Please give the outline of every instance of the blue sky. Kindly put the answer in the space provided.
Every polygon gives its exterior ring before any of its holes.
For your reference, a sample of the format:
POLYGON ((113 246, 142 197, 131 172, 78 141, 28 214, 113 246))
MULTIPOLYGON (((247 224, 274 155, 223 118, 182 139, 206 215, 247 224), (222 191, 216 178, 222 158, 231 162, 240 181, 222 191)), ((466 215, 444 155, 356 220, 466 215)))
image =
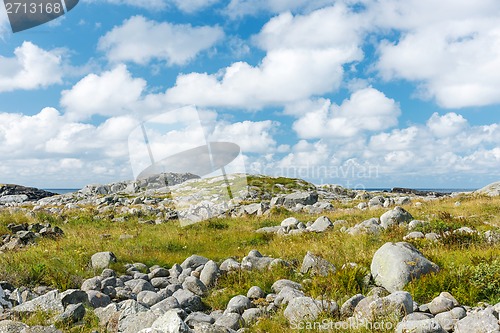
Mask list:
MULTIPOLYGON (((359 188, 404 186, 422 188, 477 188, 500 179, 500 4, 495 0, 460 1, 452 0, 336 0, 81 0, 77 7, 64 16, 47 24, 15 34, 11 32, 4 6, 0 6, 0 182, 51 188, 77 188, 90 183, 104 183, 135 178, 128 139, 141 121, 191 105, 209 120, 213 140, 236 142, 241 147, 247 172, 300 177, 319 183, 333 183, 359 188)), ((169 142, 183 147, 192 143, 184 137, 180 142, 169 142)))

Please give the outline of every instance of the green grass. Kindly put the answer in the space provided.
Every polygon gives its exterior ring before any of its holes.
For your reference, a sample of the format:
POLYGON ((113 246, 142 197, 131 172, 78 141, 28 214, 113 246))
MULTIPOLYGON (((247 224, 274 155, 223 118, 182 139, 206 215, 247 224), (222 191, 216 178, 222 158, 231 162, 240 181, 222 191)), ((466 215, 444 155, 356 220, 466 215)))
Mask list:
MULTIPOLYGON (((389 229, 378 236, 352 236, 336 232, 285 237, 253 233, 256 229, 266 226, 278 225, 285 217, 294 216, 303 222, 314 221, 317 215, 295 214, 275 208, 270 216, 213 219, 183 228, 173 221, 159 225, 139 224, 139 219, 154 219, 153 216, 126 216, 125 222, 111 222, 113 214, 99 216, 94 208, 87 207, 73 212, 57 215, 45 213, 28 214, 0 211, 0 235, 8 232, 8 223, 50 223, 63 229, 65 236, 57 240, 48 239, 40 240, 37 245, 0 255, 0 280, 6 280, 17 286, 49 285, 61 289, 78 288, 83 279, 99 274, 88 267, 91 254, 101 251, 113 251, 119 259, 115 269, 123 272, 123 263, 141 262, 151 266, 155 264, 168 267, 181 262, 192 254, 199 254, 219 262, 229 257, 241 260, 251 249, 257 249, 265 255, 286 260, 292 263, 291 269, 283 268, 262 272, 236 272, 219 279, 217 289, 204 299, 205 303, 216 309, 223 309, 232 296, 246 293, 251 286, 258 285, 269 293, 273 282, 283 277, 300 282, 312 278, 305 285, 306 294, 332 299, 341 304, 356 293, 367 294, 371 282, 366 278, 374 252, 387 241, 401 241, 407 230, 398 227, 389 229), (337 272, 327 277, 300 276, 297 271, 307 250, 319 255, 337 266, 337 272), (355 269, 340 269, 346 263, 357 263, 355 269), (121 240, 120 235, 133 235, 132 239, 121 240)), ((493 303, 500 301, 500 272, 500 247, 485 242, 476 236, 452 235, 438 243, 422 240, 412 242, 423 254, 441 267, 440 272, 411 282, 406 288, 418 303, 426 303, 443 291, 449 291, 461 304, 473 306, 482 301, 493 303)), ((428 222, 418 230, 426 232, 433 231, 444 234, 463 226, 483 231, 500 227, 500 199, 481 196, 463 196, 463 197, 424 202, 419 209, 411 205, 405 207, 415 218, 428 222), (454 204, 460 200, 460 207, 454 204)), ((352 209, 358 202, 332 204, 341 208, 325 214, 333 221, 343 219, 351 226, 371 217, 378 217, 388 209, 364 210, 352 209)), ((290 332, 290 327, 281 310, 269 318, 263 318, 250 332, 290 332)), ((249 178, 249 186, 269 188, 279 183, 290 189, 309 185, 285 179, 256 178, 249 178)), ((97 328, 96 320, 90 311, 86 324, 76 329, 62 328, 64 332, 89 332, 97 328)), ((31 322, 41 321, 35 317, 31 322)))

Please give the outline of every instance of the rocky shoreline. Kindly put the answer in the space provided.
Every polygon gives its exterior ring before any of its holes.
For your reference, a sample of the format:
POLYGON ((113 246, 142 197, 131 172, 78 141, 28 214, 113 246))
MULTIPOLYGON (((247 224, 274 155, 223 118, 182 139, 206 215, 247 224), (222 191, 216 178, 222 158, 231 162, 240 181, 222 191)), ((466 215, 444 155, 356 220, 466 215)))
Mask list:
MULTIPOLYGON (((98 319, 101 332, 139 333, 216 332, 245 332, 262 318, 271 318, 278 312, 283 314, 292 329, 326 331, 372 330, 376 324, 382 331, 409 332, 455 332, 459 333, 500 332, 499 316, 500 304, 480 304, 474 308, 461 304, 446 290, 426 304, 418 304, 408 292, 402 291, 409 282, 440 271, 440 267, 426 258, 411 242, 417 240, 440 243, 459 235, 475 237, 491 244, 500 243, 500 233, 495 230, 479 231, 466 226, 448 232, 414 231, 429 222, 414 219, 410 211, 419 209, 421 203, 460 196, 456 194, 419 193, 415 191, 397 190, 392 193, 372 193, 349 190, 335 185, 316 186, 300 181, 279 185, 279 191, 263 191, 251 182, 245 192, 221 209, 217 190, 209 193, 215 200, 202 203, 225 217, 257 216, 266 217, 277 211, 285 211, 292 215, 277 225, 254 229, 255 233, 291 237, 303 234, 339 233, 352 236, 367 235, 376 236, 397 226, 408 231, 401 241, 384 243, 374 254, 363 281, 371 289, 365 294, 356 294, 340 304, 333 299, 312 297, 305 288, 317 277, 329 278, 339 271, 357 269, 357 262, 337 267, 311 248, 299 263, 267 256, 254 249, 239 261, 235 256, 217 261, 195 254, 170 267, 148 266, 143 263, 124 263, 112 252, 96 252, 89 260, 89 266, 97 275, 83 281, 79 289, 59 290, 41 286, 34 288, 13 285, 6 281, 0 281, 0 332, 49 333, 63 332, 58 327, 80 326, 86 313, 91 310, 98 319), (223 292, 218 283, 222 277, 258 271, 264 272, 284 269, 294 274, 295 280, 277 279, 269 290, 262 285, 254 285, 243 294, 233 296, 222 309, 211 308, 203 301, 206 295, 223 292), (325 214, 312 221, 301 221, 292 214, 322 215, 336 210, 331 200, 342 204, 360 202, 350 210, 367 211, 385 209, 384 214, 350 225, 344 220, 331 221, 325 214), (50 317, 51 326, 29 326, 21 322, 21 318, 39 311, 50 317), (125 265, 118 270, 115 265, 125 265)), ((187 188, 202 192, 206 187, 224 189, 220 179, 207 181, 192 175, 178 175, 172 174, 146 181, 123 182, 106 185, 90 185, 74 193, 55 195, 19 187, 23 194, 12 192, 13 186, 3 192, 10 200, 0 200, 0 209, 31 214, 42 212, 58 215, 92 206, 97 216, 106 216, 115 222, 124 222, 122 215, 155 216, 155 219, 139 220, 143 223, 162 224, 179 219, 176 193, 182 193, 187 188), (11 200, 15 195, 26 195, 20 200, 11 200)), ((50 238, 57 242, 65 233, 60 228, 49 224, 12 224, 7 225, 9 232, 1 237, 0 252, 14 251, 36 244, 38 239, 50 238)), ((499 187, 497 182, 477 193, 494 196, 499 187)), ((235 183, 243 176, 237 174, 229 179, 235 183)), ((265 178, 256 178, 256 183, 260 184, 265 178)))

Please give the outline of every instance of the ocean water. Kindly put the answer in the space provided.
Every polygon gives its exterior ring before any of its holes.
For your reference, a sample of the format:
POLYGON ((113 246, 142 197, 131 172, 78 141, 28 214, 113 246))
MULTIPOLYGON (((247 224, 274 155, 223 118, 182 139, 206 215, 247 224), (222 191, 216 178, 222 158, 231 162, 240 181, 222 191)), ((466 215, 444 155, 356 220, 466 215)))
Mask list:
MULTIPOLYGON (((438 188, 434 189, 430 188, 416 188, 413 190, 424 191, 430 191, 438 193, 443 193, 464 192, 471 192, 476 190, 478 189, 464 188, 438 188)), ((367 188, 366 191, 373 192, 382 192, 384 191, 389 192, 393 189, 391 188, 367 188)))
POLYGON ((59 194, 63 194, 75 192, 79 190, 80 189, 43 189, 43 190, 54 193, 59 194))

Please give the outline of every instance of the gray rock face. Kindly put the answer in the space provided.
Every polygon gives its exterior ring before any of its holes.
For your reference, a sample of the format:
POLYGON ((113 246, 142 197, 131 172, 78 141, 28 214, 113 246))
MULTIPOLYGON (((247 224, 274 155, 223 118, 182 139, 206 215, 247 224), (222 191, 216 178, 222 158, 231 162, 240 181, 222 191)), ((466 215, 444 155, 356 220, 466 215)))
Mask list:
POLYGON ((249 298, 245 296, 241 295, 237 295, 230 300, 224 313, 236 313, 241 314, 247 309, 253 306, 249 298))
POLYGON ((100 253, 95 253, 91 258, 91 262, 92 268, 97 269, 103 269, 109 267, 111 263, 113 263, 117 262, 117 259, 113 252, 98 252, 100 253))
POLYGON ((498 317, 494 313, 492 308, 489 308, 482 311, 470 314, 456 323, 454 329, 454 333, 500 333, 500 326, 498 321, 498 317))
POLYGON ((500 194, 500 182, 496 182, 491 184, 490 184, 476 191, 476 193, 483 194, 490 196, 499 196, 500 194))
POLYGON ((241 328, 245 325, 244 321, 240 314, 236 313, 225 313, 215 321, 215 325, 221 326, 229 329, 236 330, 237 330, 241 328))
POLYGON ((360 223, 347 230, 347 233, 351 235, 368 234, 379 234, 383 229, 383 228, 380 224, 380 220, 377 218, 371 218, 360 223))
POLYGON ((87 300, 87 295, 85 291, 81 290, 73 289, 69 289, 71 290, 67 290, 59 295, 59 296, 64 307, 65 307, 70 304, 86 303, 88 299, 87 300))
POLYGON ((220 274, 220 271, 217 265, 214 261, 210 260, 205 264, 203 269, 200 274, 200 279, 203 284, 208 287, 213 287, 215 284, 220 274))
POLYGON ((315 204, 318 200, 318 194, 314 192, 309 193, 307 192, 299 192, 295 193, 289 194, 285 196, 283 204, 285 207, 292 208, 296 206, 298 204, 306 206, 315 204))
POLYGON ((182 285, 183 288, 192 292, 196 295, 200 296, 204 296, 207 294, 208 290, 206 286, 197 278, 193 276, 187 276, 182 285))
POLYGON ((385 213, 380 217, 381 225, 383 228, 387 228, 394 225, 400 225, 398 224, 408 223, 413 220, 413 218, 411 214, 402 208, 398 206, 392 210, 388 211, 385 213))
POLYGON ((2 184, 0 187, 0 204, 5 203, 19 203, 27 201, 36 201, 48 197, 54 196, 57 194, 30 187, 26 187, 18 185, 10 184, 2 184))
POLYGON ((296 228, 300 221, 294 217, 289 217, 285 219, 280 223, 281 227, 289 227, 296 228))
POLYGON ((352 316, 357 305, 361 300, 365 298, 365 296, 361 294, 358 294, 351 297, 351 298, 344 302, 342 306, 341 305, 340 314, 343 319, 344 318, 350 317, 352 316))
POLYGON ((320 257, 315 255, 308 251, 305 257, 304 257, 302 265, 300 271, 302 274, 311 273, 311 275, 315 275, 326 276, 331 273, 335 273, 336 269, 334 265, 326 260, 320 257))
POLYGON ((203 310, 203 305, 200 297, 196 295, 190 291, 182 289, 180 289, 175 292, 174 291, 173 298, 174 296, 177 300, 181 308, 186 309, 192 312, 201 311, 203 310))
POLYGON ((308 229, 313 232, 323 232, 327 230, 329 228, 333 227, 333 224, 329 218, 325 216, 318 217, 315 221, 308 229))
POLYGON ((417 320, 407 321, 403 321, 397 324, 395 332, 398 333, 410 333, 408 332, 417 333, 446 333, 436 319, 432 318, 432 319, 417 320))
POLYGON ((413 279, 425 274, 438 271, 439 267, 423 256, 415 247, 408 243, 403 242, 395 243, 388 242, 376 251, 372 260, 371 267, 371 273, 374 278, 377 285, 382 286, 391 292, 400 290, 409 282, 413 279))
POLYGON ((80 321, 84 318, 86 311, 84 306, 80 303, 81 304, 71 304, 67 306, 64 312, 56 317, 56 322, 60 322, 62 323, 69 324, 76 323, 80 321))
POLYGON ((145 312, 134 313, 120 319, 118 323, 118 332, 125 333, 134 333, 138 332, 143 329, 150 328, 153 323, 158 319, 158 315, 152 311, 143 311, 145 312))
POLYGON ((274 292, 277 293, 281 292, 281 290, 285 287, 289 287, 293 289, 300 290, 302 289, 302 285, 296 282, 290 280, 284 279, 283 279, 276 281, 271 287, 274 292))
POLYGON ((435 298, 428 304, 429 310, 433 315, 448 311, 459 305, 459 304, 454 297, 450 294, 446 292, 442 292, 439 296, 435 298))
POLYGON ((162 295, 152 291, 141 291, 137 296, 137 301, 142 304, 146 305, 147 307, 151 307, 166 298, 162 295))
POLYGON ((185 259, 185 260, 180 266, 184 269, 190 268, 194 270, 200 266, 205 264, 210 260, 206 258, 198 255, 193 255, 185 259))
POLYGON ((4 321, 0 321, 0 333, 18 333, 22 331, 24 329, 29 327, 25 324, 20 322, 16 322, 11 320, 2 320, 4 321))
POLYGON ((311 321, 316 320, 322 311, 322 310, 318 304, 315 300, 309 297, 299 297, 291 300, 285 310, 284 315, 288 321, 292 324, 296 324, 302 321, 307 320, 311 321))
POLYGON ((59 296, 59 292, 56 290, 49 292, 30 301, 24 303, 17 306, 12 309, 15 312, 23 313, 24 312, 34 312, 40 310, 46 312, 61 313, 65 310, 59 296))
POLYGON ((154 321, 151 327, 165 333, 190 333, 191 331, 187 324, 181 319, 175 310, 170 310, 154 321))
POLYGON ((99 291, 92 290, 88 291, 87 290, 88 302, 93 308, 105 307, 108 306, 111 302, 111 300, 109 296, 99 291))
POLYGON ((257 286, 253 286, 248 290, 247 295, 247 297, 250 299, 256 299, 265 298, 266 296, 265 292, 259 287, 257 286))
POLYGON ((435 318, 446 331, 452 331, 455 325, 458 321, 466 316, 466 312, 464 308, 460 307, 456 307, 449 311, 440 313, 435 316, 435 318))

